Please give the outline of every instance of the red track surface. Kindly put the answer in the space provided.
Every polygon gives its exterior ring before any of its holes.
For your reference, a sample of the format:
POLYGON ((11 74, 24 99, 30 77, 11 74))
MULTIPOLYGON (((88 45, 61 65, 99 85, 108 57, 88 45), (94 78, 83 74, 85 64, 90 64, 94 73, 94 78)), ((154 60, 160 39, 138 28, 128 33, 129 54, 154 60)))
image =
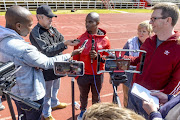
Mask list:
MULTIPOLYGON (((137 26, 141 21, 149 19, 151 14, 147 13, 127 13, 125 14, 100 14, 100 20, 101 22, 99 26, 107 31, 107 36, 110 38, 112 49, 118 48, 122 48, 126 41, 130 38, 134 36, 136 36, 136 32, 137 26)), ((85 20, 86 14, 69 14, 67 15, 58 15, 58 17, 53 19, 53 26, 55 26, 64 36, 66 40, 69 39, 75 39, 85 31, 85 20)), ((52 112, 53 117, 57 120, 72 120, 71 99, 71 78, 65 77, 61 79, 61 87, 59 91, 58 98, 59 98, 61 102, 65 102, 68 103, 68 107, 64 109, 58 110, 52 112)), ((101 101, 104 102, 112 102, 112 97, 113 89, 111 85, 110 83, 109 85, 109 75, 105 74, 103 86, 101 93, 101 101)), ((11 120, 11 116, 9 111, 8 106, 6 101, 3 101, 3 105, 5 105, 6 109, 2 111, 0 111, 0 120, 11 120)), ((79 90, 75 80, 75 101, 79 101, 79 90)), ((121 86, 118 86, 118 91, 121 102, 123 101, 122 92, 121 86)), ((5 20, 4 16, 0 16, 0 25, 5 26, 5 20)), ((180 31, 180 23, 179 21, 175 28, 175 30, 176 30, 180 31)), ((71 52, 73 48, 69 47, 64 53, 66 53, 71 52)), ((88 108, 91 104, 91 94, 89 94, 89 99, 88 108)), ((80 112, 80 110, 76 110, 75 112, 77 116, 80 112)), ((36 22, 36 18, 34 15, 34 25, 36 25, 37 21, 36 22)), ((13 102, 14 109, 17 116, 16 108, 13 102)), ((25 41, 29 41, 27 36, 25 41)))

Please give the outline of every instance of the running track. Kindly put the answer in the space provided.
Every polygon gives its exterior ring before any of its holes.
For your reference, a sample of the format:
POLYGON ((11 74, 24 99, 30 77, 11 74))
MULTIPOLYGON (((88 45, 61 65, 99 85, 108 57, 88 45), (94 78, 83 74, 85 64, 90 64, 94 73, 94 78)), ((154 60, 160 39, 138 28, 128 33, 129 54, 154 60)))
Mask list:
MULTIPOLYGON (((123 14, 120 13, 116 14, 100 14, 100 20, 101 22, 99 26, 107 31, 107 35, 110 39, 112 49, 118 48, 122 48, 126 41, 130 38, 136 35, 136 32, 137 26, 141 21, 149 19, 151 14, 149 13, 125 13, 123 14)), ((86 14, 69 14, 67 15, 58 15, 58 17, 53 19, 53 26, 55 26, 64 36, 66 40, 69 39, 75 39, 85 31, 85 20, 86 14)), ((65 102, 68 103, 68 107, 64 109, 58 110, 52 112, 53 117, 57 120, 72 120, 71 103, 71 78, 65 77, 61 79, 61 87, 59 91, 58 98, 59 98, 61 102, 65 102)), ((104 102, 112 102, 112 96, 113 90, 111 84, 109 84, 109 75, 105 74, 103 86, 101 93, 101 101, 104 102)), ((5 105, 6 109, 2 111, 0 111, 0 120, 11 120, 11 116, 9 111, 8 106, 6 101, 3 101, 3 105, 5 105)), ((79 101, 79 92, 78 87, 75 80, 75 101, 79 101)), ((122 103, 123 100, 121 85, 118 88, 118 93, 122 103)), ((4 16, 0 16, 0 24, 1 26, 5 26, 5 21, 4 16)), ((180 21, 178 21, 178 23, 174 29, 180 31, 180 21)), ((67 53, 72 51, 73 49, 74 48, 70 47, 68 49, 63 52, 67 53)), ((89 94, 89 99, 88 108, 91 104, 91 94, 89 94)), ((76 116, 80 113, 80 109, 75 111, 76 116)), ((34 26, 36 25, 37 21, 36 22, 36 18, 34 15, 34 26)), ((16 108, 13 102, 14 109, 17 116, 16 108)), ((29 41, 27 36, 24 40, 29 41)))

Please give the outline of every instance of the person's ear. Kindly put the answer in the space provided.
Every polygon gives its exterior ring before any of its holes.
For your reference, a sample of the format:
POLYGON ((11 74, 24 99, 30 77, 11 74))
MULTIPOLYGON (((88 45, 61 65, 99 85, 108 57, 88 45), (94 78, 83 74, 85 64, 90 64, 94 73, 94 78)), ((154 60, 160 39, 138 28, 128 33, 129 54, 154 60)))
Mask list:
POLYGON ((38 21, 39 19, 39 15, 37 13, 36 17, 38 21))
POLYGON ((171 25, 172 23, 172 18, 171 17, 167 17, 167 23, 171 25))
POLYGON ((43 16, 38 14, 36 16, 38 20, 43 19, 43 16))
POLYGON ((16 23, 15 26, 18 33, 19 33, 20 30, 21 32, 21 23, 16 23))

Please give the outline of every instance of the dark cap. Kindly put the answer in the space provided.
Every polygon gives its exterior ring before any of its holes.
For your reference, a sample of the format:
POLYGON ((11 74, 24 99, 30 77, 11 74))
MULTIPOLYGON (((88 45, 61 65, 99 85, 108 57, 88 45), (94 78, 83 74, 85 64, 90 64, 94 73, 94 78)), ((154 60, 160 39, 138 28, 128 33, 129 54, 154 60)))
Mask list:
POLYGON ((53 14, 51 8, 47 5, 42 5, 38 7, 36 13, 38 14, 42 14, 50 18, 55 17, 57 17, 57 15, 53 14))

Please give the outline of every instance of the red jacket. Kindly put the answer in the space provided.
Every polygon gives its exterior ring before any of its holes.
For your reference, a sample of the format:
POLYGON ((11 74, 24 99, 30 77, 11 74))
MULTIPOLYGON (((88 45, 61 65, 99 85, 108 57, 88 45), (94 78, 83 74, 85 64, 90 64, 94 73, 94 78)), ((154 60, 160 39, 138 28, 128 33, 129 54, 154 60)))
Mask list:
MULTIPOLYGON (((85 65, 85 74, 89 75, 93 75, 93 72, 91 66, 91 61, 89 53, 91 51, 92 43, 92 37, 94 38, 95 42, 95 48, 96 52, 101 49, 110 49, 110 42, 107 36, 106 35, 106 31, 102 29, 99 28, 100 31, 103 32, 104 35, 93 35, 93 36, 86 31, 86 32, 77 38, 78 39, 80 40, 80 43, 76 46, 73 48, 76 49, 83 44, 84 41, 88 39, 88 41, 85 48, 82 52, 81 54, 77 55, 74 56, 73 59, 79 61, 83 61, 85 65)), ((97 75, 97 60, 93 60, 93 67, 95 75, 97 75)), ((100 66, 100 70, 103 70, 104 68, 104 63, 101 63, 100 66)), ((101 56, 103 55, 107 55, 107 53, 103 52, 102 51, 101 56)))
MULTIPOLYGON (((140 74, 135 74, 133 79, 133 83, 137 83, 145 87, 150 90, 163 90, 161 91, 167 94, 176 94, 179 90, 180 92, 180 32, 175 32, 175 34, 161 44, 156 48, 156 41, 157 37, 156 35, 151 38, 148 38, 145 42, 141 47, 141 50, 145 50, 147 52, 144 64, 143 72, 140 76, 140 74)), ((137 65, 137 70, 139 70, 139 62, 137 65)), ((141 58, 141 53, 140 56, 141 58)))

